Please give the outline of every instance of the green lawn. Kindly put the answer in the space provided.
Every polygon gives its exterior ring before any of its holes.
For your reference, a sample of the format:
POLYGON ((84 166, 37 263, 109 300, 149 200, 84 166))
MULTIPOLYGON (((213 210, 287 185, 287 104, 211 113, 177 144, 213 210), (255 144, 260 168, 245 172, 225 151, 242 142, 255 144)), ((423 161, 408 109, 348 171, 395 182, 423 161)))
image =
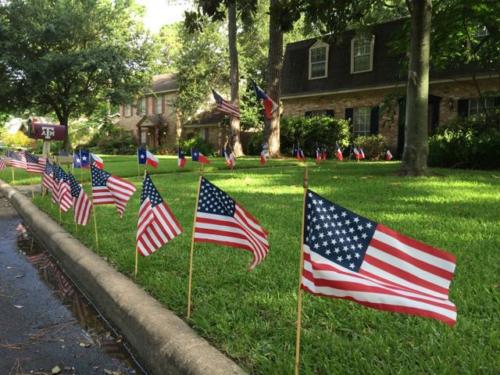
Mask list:
MULTIPOLYGON (((115 175, 126 177, 136 177, 143 174, 144 170, 144 166, 139 166, 138 170, 137 156, 127 156, 101 155, 105 164, 105 170, 115 175)), ((187 162, 183 169, 177 167, 177 157, 159 155, 159 165, 157 169, 148 167, 148 171, 152 174, 179 173, 186 173, 195 171, 199 171, 200 163, 192 162, 190 157, 186 157, 187 162)), ((40 183, 40 176, 35 174, 29 174, 25 171, 18 169, 14 169, 14 185, 36 184, 40 183)), ((255 157, 243 157, 237 159, 237 169, 243 169, 262 168, 259 163, 259 159, 255 157)), ((210 163, 204 166, 204 172, 210 172, 221 170, 228 170, 224 159, 219 157, 210 158, 210 163)), ((269 160, 264 167, 268 168, 298 165, 298 162, 293 159, 281 159, 279 160, 269 160)), ((72 172, 80 181, 90 181, 90 176, 89 169, 76 169, 72 172)), ((12 184, 12 168, 9 167, 0 172, 0 179, 12 184)), ((68 170, 70 166, 64 165, 64 169, 68 170)))
MULTIPOLYGON (((500 181, 498 173, 433 169, 434 177, 404 178, 396 176, 398 162, 365 163, 343 162, 327 162, 310 168, 310 187, 318 193, 354 211, 434 246, 453 252, 457 257, 457 270, 450 294, 458 309, 458 324, 452 328, 433 320, 373 310, 347 301, 323 298, 304 293, 301 367, 304 374, 360 373, 435 373, 498 373, 500 369, 500 258, 500 181)), ((268 257, 252 272, 245 271, 251 255, 247 252, 206 243, 195 246, 193 284, 193 314, 189 324, 248 371, 255 374, 291 374, 293 370, 302 195, 303 167, 286 165, 294 161, 273 162, 275 168, 258 168, 234 171, 216 170, 219 162, 206 174, 207 178, 230 194, 260 220, 269 231, 271 248, 268 257)), ((189 251, 198 174, 187 170, 196 168, 192 164, 182 173, 169 173, 153 176, 153 180, 186 231, 149 258, 140 258, 137 283, 184 319, 186 308, 189 251)), ((96 251, 124 274, 132 276, 134 266, 134 248, 140 187, 135 177, 138 189, 129 204, 123 219, 119 218, 113 206, 99 206, 96 211, 99 225, 100 247, 96 251)), ((75 232, 71 212, 63 215, 64 226, 90 247, 95 248, 92 224, 75 232)), ((124 176, 136 176, 136 167, 122 157, 105 158, 109 170, 124 176)), ((48 197, 36 196, 35 202, 56 219, 59 213, 48 197)), ((163 172, 176 172, 176 159, 161 161, 163 172)), ((238 161, 238 166, 259 164, 256 158, 238 161)))

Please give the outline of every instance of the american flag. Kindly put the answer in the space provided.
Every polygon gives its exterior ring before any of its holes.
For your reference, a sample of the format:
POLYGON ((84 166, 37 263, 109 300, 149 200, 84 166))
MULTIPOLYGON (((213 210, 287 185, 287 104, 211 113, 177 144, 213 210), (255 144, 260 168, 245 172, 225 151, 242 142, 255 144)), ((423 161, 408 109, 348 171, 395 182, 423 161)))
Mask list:
POLYGON ((164 201, 154 185, 149 174, 146 174, 143 184, 141 196, 141 203, 137 228, 137 234, 136 238, 137 242, 136 248, 139 253, 144 256, 148 256, 172 239, 181 234, 182 228, 170 209, 164 201))
POLYGON ((74 176, 70 173, 68 173, 69 183, 71 191, 71 196, 73 200, 74 216, 75 222, 80 225, 87 225, 89 219, 92 206, 91 202, 88 197, 86 193, 74 176))
POLYGON ((204 178, 201 178, 196 217, 194 239, 198 242, 207 242, 244 249, 253 253, 253 260, 249 268, 252 269, 260 263, 265 257, 269 250, 269 246, 267 237, 267 233, 257 220, 238 204, 227 194, 204 178))
POLYGON ((67 212, 71 207, 73 203, 71 193, 68 176, 64 170, 60 166, 53 165, 54 173, 55 188, 52 194, 53 199, 58 203, 62 211, 67 212))
POLYGON ((19 152, 9 151, 11 150, 7 151, 7 156, 10 166, 17 168, 25 169, 27 168, 25 156, 23 152, 19 152))
POLYGON ((0 171, 6 168, 7 164, 6 160, 2 158, 0 158, 0 171))
POLYGON ((266 143, 262 145, 262 147, 260 155, 260 163, 261 165, 265 165, 269 156, 269 151, 268 144, 266 143))
POLYGON ((25 153, 26 163, 26 169, 28 172, 39 173, 41 173, 40 174, 44 172, 44 167, 45 163, 42 164, 41 160, 39 160, 44 158, 39 158, 36 156, 28 152, 25 153))
POLYGON ((400 234, 380 224, 374 222, 329 201, 309 190, 305 202, 306 206, 304 236, 304 265, 302 277, 302 288, 314 294, 335 298, 348 299, 372 308, 433 318, 451 325, 456 323, 456 307, 448 298, 449 287, 455 268, 455 256, 400 234))
POLYGON ((212 90, 213 96, 215 101, 217 105, 217 109, 221 112, 229 115, 230 116, 238 118, 240 117, 240 112, 239 108, 235 105, 226 100, 218 93, 214 90, 212 90))
POLYGON ((92 187, 93 203, 95 205, 114 204, 119 212, 120 216, 122 216, 128 201, 135 191, 136 189, 133 184, 123 179, 114 176, 92 164, 91 167, 92 187))
POLYGON ((48 161, 47 160, 42 178, 42 185, 48 190, 52 193, 53 193, 56 187, 56 183, 53 178, 54 166, 48 161))

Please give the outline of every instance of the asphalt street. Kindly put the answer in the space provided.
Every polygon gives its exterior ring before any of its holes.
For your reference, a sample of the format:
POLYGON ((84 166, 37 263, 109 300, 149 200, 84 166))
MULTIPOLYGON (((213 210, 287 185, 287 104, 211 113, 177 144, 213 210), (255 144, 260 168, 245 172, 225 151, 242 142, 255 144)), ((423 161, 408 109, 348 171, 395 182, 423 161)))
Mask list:
POLYGON ((98 315, 87 300, 77 290, 51 257, 29 233, 23 225, 20 218, 4 197, 0 197, 0 374, 105 374, 109 375, 128 374, 139 374, 144 373, 127 351, 120 336, 109 327, 98 315))

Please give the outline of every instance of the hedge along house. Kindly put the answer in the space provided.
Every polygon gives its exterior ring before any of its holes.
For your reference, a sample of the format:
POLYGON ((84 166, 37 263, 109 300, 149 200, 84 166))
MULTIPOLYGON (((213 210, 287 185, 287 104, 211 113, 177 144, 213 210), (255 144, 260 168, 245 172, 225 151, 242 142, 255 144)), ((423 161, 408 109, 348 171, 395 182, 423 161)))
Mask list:
MULTIPOLYGON (((361 32, 350 30, 342 34, 335 44, 330 42, 328 38, 320 39, 310 39, 289 44, 286 48, 282 76, 282 86, 283 116, 299 116, 326 115, 350 120, 352 136, 380 134, 385 137, 391 150, 398 155, 402 154, 404 143, 405 103, 407 72, 407 57, 395 54, 391 48, 391 44, 401 32, 406 19, 401 19, 371 26, 361 32)), ((476 66, 468 65, 450 68, 442 71, 430 70, 428 131, 431 136, 439 126, 458 116, 466 116, 474 114, 481 110, 478 88, 483 92, 499 92, 500 80, 498 73, 481 70, 476 66)), ((486 106, 500 106, 500 98, 484 98, 486 106)))
POLYGON ((120 105, 120 118, 114 125, 131 132, 138 145, 146 145, 150 148, 158 148, 168 152, 176 152, 180 138, 186 139, 198 136, 218 150, 225 141, 226 137, 226 128, 223 115, 214 111, 214 104, 204 103, 196 114, 185 123, 181 123, 175 104, 179 91, 179 87, 175 74, 163 74, 154 76, 150 92, 138 99, 136 103, 120 105))

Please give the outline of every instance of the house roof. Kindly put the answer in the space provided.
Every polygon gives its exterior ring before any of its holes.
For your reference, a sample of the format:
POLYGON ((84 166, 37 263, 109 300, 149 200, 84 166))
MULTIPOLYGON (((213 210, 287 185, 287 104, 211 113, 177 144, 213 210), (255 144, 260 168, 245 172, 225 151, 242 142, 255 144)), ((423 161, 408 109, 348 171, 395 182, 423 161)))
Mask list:
MULTIPOLYGON (((397 40, 409 19, 400 19, 370 26, 366 31, 374 36, 373 69, 368 72, 351 74, 351 41, 356 35, 356 30, 349 30, 343 33, 335 44, 326 37, 321 39, 330 45, 328 56, 328 74, 326 78, 314 79, 309 79, 309 48, 317 42, 318 38, 309 39, 288 44, 286 48, 282 73, 282 86, 281 93, 283 98, 312 94, 319 94, 329 92, 339 92, 353 90, 376 88, 382 86, 390 86, 404 83, 407 78, 407 56, 400 54, 396 54, 391 47, 393 41, 397 40)), ((473 72, 485 72, 476 66, 468 65, 462 65, 448 68, 444 71, 436 71, 431 68, 430 76, 431 80, 455 78, 469 75, 473 72)))
POLYGON ((152 90, 154 93, 158 93, 172 91, 179 91, 179 85, 175 74, 171 73, 164 74, 153 76, 152 90))

